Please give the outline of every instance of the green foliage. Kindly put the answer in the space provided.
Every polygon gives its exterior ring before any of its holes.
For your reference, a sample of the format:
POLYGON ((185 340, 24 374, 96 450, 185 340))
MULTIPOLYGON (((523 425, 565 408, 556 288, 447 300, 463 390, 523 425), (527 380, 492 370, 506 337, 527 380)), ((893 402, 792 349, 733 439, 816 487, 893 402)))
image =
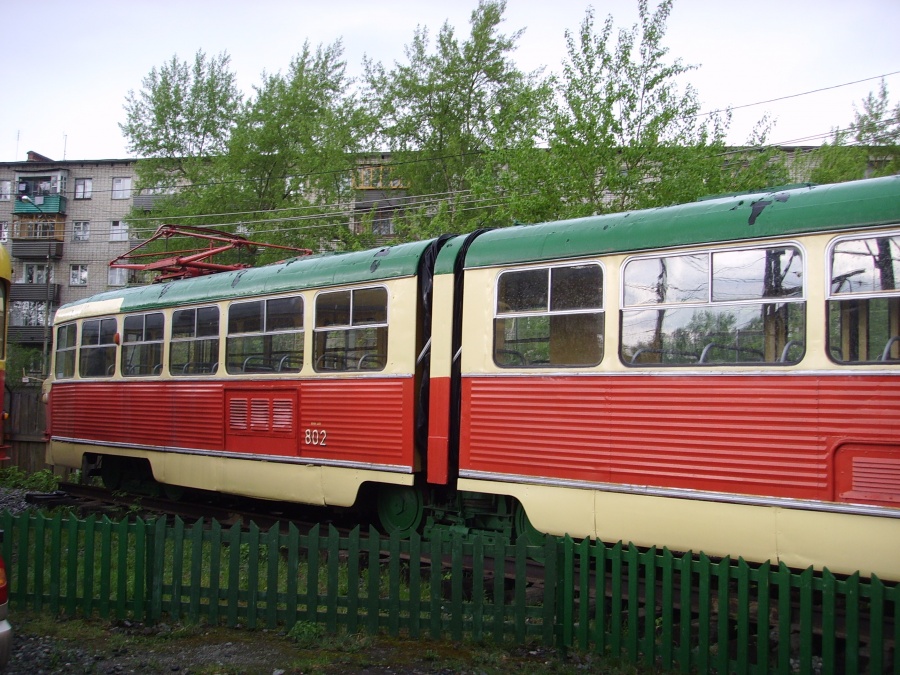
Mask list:
POLYGON ((27 386, 22 381, 22 377, 30 377, 41 378, 43 355, 42 349, 29 347, 15 343, 9 343, 6 364, 6 384, 12 389, 21 388, 27 386))
POLYGON ((870 92, 861 102, 861 109, 855 107, 854 120, 847 129, 834 129, 830 142, 824 144, 806 159, 806 170, 810 176, 810 180, 817 183, 833 183, 894 174, 900 171, 900 102, 892 107, 886 83, 882 80, 877 92, 870 92))
POLYGON ((322 640, 326 633, 325 628, 323 625, 307 621, 297 621, 288 632, 288 637, 296 643, 299 648, 304 649, 309 649, 319 647, 322 640))
POLYGON ((51 492, 57 490, 59 483, 59 478, 52 473, 49 469, 44 469, 34 473, 29 474, 20 468, 15 466, 0 468, 0 486, 10 489, 30 490, 44 492, 51 492))
MULTIPOLYGON (((144 213, 132 213, 131 224, 140 234, 149 235, 161 219, 236 231, 256 240, 321 250, 353 250, 376 245, 379 236, 372 226, 386 197, 376 188, 401 185, 407 206, 392 213, 394 233, 399 241, 421 239, 440 234, 685 202, 706 195, 791 183, 782 153, 763 147, 772 124, 764 117, 743 149, 725 147, 731 113, 701 115, 698 93, 689 85, 679 86, 695 67, 670 57, 663 41, 674 0, 663 0, 651 10, 648 0, 637 0, 639 22, 627 29, 616 29, 612 15, 598 26, 590 8, 577 30, 564 33, 569 54, 558 77, 520 70, 512 59, 523 30, 503 31, 506 0, 480 0, 470 16, 468 36, 460 36, 447 22, 434 34, 419 26, 405 50, 405 60, 390 67, 366 59, 362 83, 347 77, 342 42, 313 48, 306 42, 284 72, 266 73, 246 101, 236 89, 226 53, 210 59, 199 51, 192 66, 174 58, 145 78, 140 94, 130 92, 126 102, 127 121, 122 126, 132 152, 140 155, 138 188, 159 188, 150 221, 144 213), (390 151, 389 180, 374 188, 370 212, 346 210, 357 196, 352 178, 368 152, 380 160, 382 151, 390 151)), ((261 252, 250 260, 258 265, 286 257, 282 252, 261 252)))
POLYGON ((438 213, 430 205, 409 216, 404 224, 406 237, 427 236, 437 230, 468 231, 484 223, 494 204, 474 203, 470 195, 474 176, 481 176, 493 166, 502 165, 504 156, 491 154, 520 146, 534 147, 540 113, 549 98, 550 89, 538 73, 527 74, 517 69, 510 58, 522 31, 508 35, 499 31, 506 5, 504 1, 482 0, 470 16, 471 35, 461 42, 448 22, 439 30, 433 51, 426 27, 418 29, 406 50, 408 62, 388 71, 380 64, 366 62, 366 74, 373 113, 381 122, 379 137, 392 153, 393 169, 410 194, 427 196, 433 203, 442 199, 438 213), (438 223, 422 228, 428 218, 438 223))

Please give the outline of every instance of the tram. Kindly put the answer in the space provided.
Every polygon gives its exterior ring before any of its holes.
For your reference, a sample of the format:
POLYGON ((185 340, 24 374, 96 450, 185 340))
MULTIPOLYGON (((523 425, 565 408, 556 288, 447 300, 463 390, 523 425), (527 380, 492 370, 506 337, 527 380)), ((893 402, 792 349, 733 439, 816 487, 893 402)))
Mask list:
POLYGON ((175 492, 187 488, 341 508, 371 504, 388 532, 493 532, 539 542, 545 533, 698 552, 900 580, 900 176, 833 185, 792 187, 649 210, 482 231, 346 254, 299 257, 274 265, 109 292, 61 307, 55 316, 53 376, 47 384, 51 432, 47 463, 99 473, 110 487, 137 480, 175 492))

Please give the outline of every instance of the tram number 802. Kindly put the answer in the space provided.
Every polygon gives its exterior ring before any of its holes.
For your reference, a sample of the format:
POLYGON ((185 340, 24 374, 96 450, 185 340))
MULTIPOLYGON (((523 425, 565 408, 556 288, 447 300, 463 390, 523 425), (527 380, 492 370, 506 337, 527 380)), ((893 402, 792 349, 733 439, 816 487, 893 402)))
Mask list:
POLYGON ((322 429, 309 428, 305 430, 305 445, 326 446, 327 431, 322 429))

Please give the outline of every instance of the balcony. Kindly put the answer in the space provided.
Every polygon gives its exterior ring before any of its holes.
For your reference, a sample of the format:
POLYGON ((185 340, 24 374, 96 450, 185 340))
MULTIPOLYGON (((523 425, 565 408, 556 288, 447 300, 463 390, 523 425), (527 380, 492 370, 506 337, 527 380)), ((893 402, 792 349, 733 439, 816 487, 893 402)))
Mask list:
POLYGON ((37 195, 30 197, 34 202, 27 202, 17 199, 14 204, 13 213, 19 215, 35 215, 39 216, 43 214, 65 214, 67 207, 67 197, 57 194, 51 194, 47 195, 37 195))
POLYGON ((63 242, 51 239, 21 239, 13 238, 11 249, 12 257, 23 260, 60 260, 63 256, 63 251, 64 247, 63 242))
POLYGON ((29 345, 40 345, 44 343, 45 338, 49 338, 49 332, 42 326, 8 326, 8 341, 12 343, 29 345))
POLYGON ((41 302, 45 302, 49 299, 52 304, 58 304, 60 295, 60 284, 32 283, 15 283, 11 285, 10 302, 22 301, 41 302))

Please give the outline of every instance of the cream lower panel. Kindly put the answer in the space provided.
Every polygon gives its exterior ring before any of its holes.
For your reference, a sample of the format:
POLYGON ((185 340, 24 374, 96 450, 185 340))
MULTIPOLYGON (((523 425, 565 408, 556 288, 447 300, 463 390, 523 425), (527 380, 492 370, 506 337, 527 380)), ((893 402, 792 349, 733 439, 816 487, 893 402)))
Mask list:
POLYGON ((460 490, 508 495, 520 500, 533 526, 541 531, 559 535, 567 533, 576 538, 591 537, 607 542, 631 542, 640 547, 665 546, 674 551, 704 552, 708 555, 740 557, 752 562, 779 561, 793 568, 826 567, 836 574, 850 574, 859 571, 866 576, 876 573, 881 579, 900 580, 900 519, 769 506, 762 506, 620 493, 556 486, 530 485, 460 478, 458 485, 460 490))
MULTIPOLYGON (((360 485, 368 482, 411 486, 414 480, 414 475, 349 467, 324 466, 284 462, 273 462, 235 458, 152 451, 127 448, 117 448, 114 455, 149 459, 154 476, 159 482, 217 492, 264 499, 321 505, 348 507, 354 505, 360 485)), ((109 447, 53 441, 47 455, 47 463, 80 469, 84 453, 110 454, 109 447)))

